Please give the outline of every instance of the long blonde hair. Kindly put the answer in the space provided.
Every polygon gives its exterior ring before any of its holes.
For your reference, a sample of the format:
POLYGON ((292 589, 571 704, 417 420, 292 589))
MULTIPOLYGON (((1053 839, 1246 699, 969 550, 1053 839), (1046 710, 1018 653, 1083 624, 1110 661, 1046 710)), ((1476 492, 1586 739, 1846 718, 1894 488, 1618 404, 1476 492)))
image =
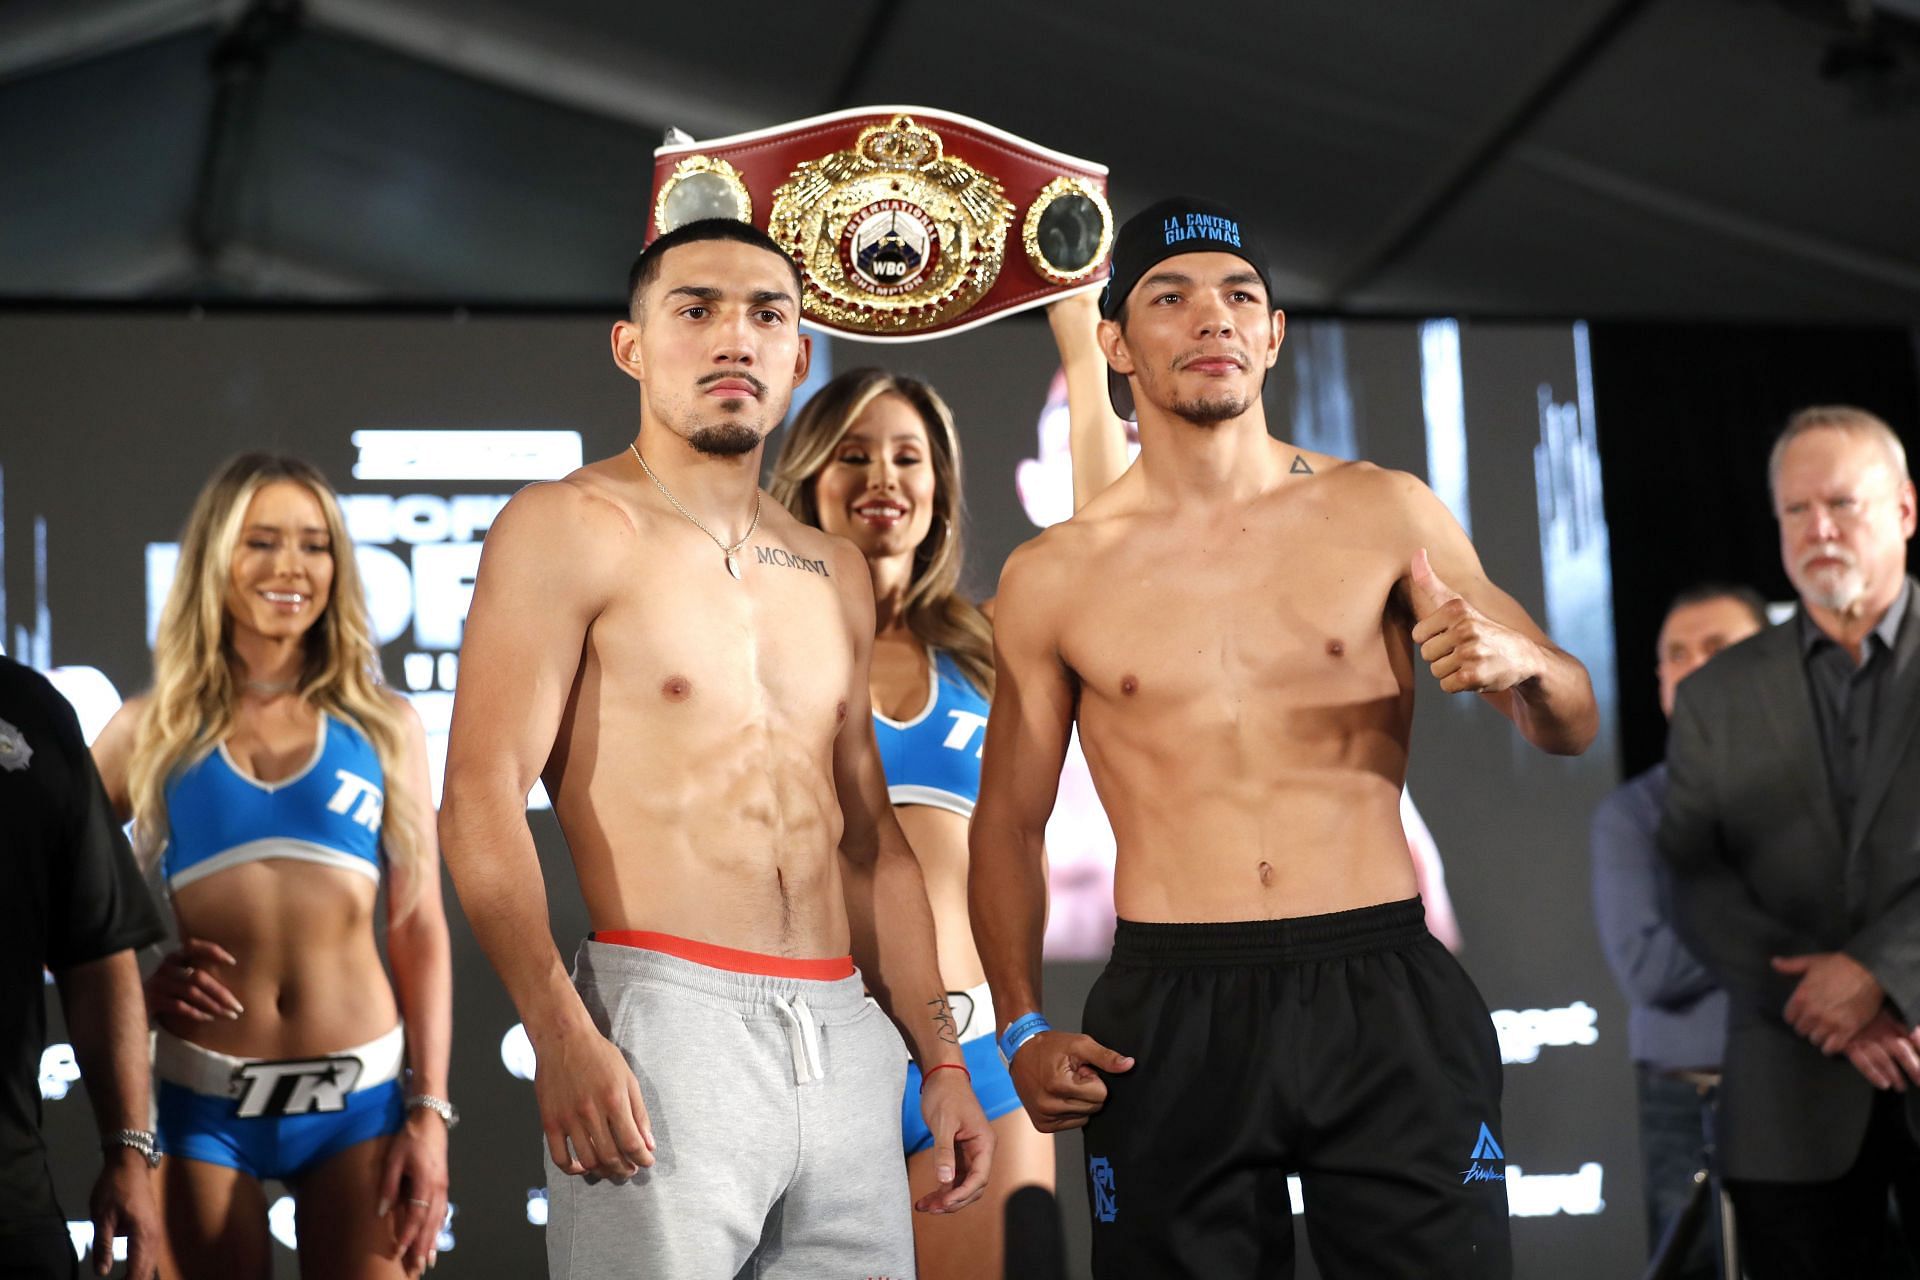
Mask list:
POLYGON ((960 448, 950 409, 931 387, 921 381, 875 368, 859 368, 841 373, 812 397, 789 426, 769 486, 769 493, 802 522, 820 527, 815 480, 854 421, 881 395, 896 394, 921 416, 927 432, 936 485, 931 529, 916 549, 904 607, 906 626, 926 645, 949 652, 965 675, 982 693, 991 696, 994 682, 991 625, 978 607, 957 592, 962 569, 964 513, 960 448))
POLYGON ((384 691, 357 564, 336 496, 319 469, 295 457, 247 452, 224 463, 199 494, 183 532, 177 570, 161 615, 155 644, 154 681, 129 764, 129 792, 135 819, 135 845, 149 864, 165 842, 168 826, 164 788, 181 769, 203 758, 233 731, 238 691, 233 673, 232 624, 227 607, 233 556, 249 504, 261 487, 286 480, 312 492, 324 515, 334 567, 330 601, 304 637, 305 657, 298 692, 313 705, 358 727, 373 745, 383 770, 385 795, 381 841, 395 876, 394 890, 403 915, 418 894, 417 874, 425 855, 417 835, 417 803, 400 767, 405 731, 402 713, 384 691))

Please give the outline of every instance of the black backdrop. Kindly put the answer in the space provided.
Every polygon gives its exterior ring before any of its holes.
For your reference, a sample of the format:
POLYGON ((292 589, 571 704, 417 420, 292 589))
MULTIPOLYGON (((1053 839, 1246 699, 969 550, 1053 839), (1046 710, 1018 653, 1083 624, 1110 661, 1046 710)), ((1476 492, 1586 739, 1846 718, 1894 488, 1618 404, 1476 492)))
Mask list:
POLYGON ((1654 645, 1667 603, 1680 589, 1707 578, 1750 584, 1776 602, 1790 599, 1767 488, 1766 461, 1773 439, 1793 410, 1816 404, 1851 403, 1878 413, 1902 436, 1911 458, 1920 457, 1920 360, 1914 332, 1897 328, 1809 327, 1594 323, 1591 332, 1607 515, 1612 541, 1623 776, 1639 773, 1664 755, 1665 726, 1655 697, 1654 645))
MULTIPOLYGON (((75 311, 0 314, 0 466, 4 466, 8 647, 23 658, 22 631, 50 642, 51 662, 96 664, 127 692, 145 679, 137 565, 144 545, 173 535, 190 494, 217 458, 239 447, 284 447, 312 455, 347 493, 436 487, 355 479, 348 431, 360 428, 578 428, 589 458, 614 452, 631 430, 632 389, 606 365, 603 318, 583 316, 75 311), (51 551, 40 569, 38 519, 51 551)), ((1489 1000, 1534 1047, 1507 1067, 1508 1158, 1534 1178, 1535 1204, 1598 1193, 1579 1211, 1515 1220, 1522 1273, 1601 1278, 1629 1273, 1639 1250, 1638 1182, 1620 1006, 1598 963, 1586 896, 1585 811, 1615 776, 1613 720, 1586 760, 1554 762, 1524 751, 1486 709, 1421 691, 1411 782, 1442 849, 1468 946, 1463 958, 1489 1000), (1582 1007, 1593 1036, 1555 1040, 1582 1007)), ((1621 720, 1658 731, 1649 664, 1653 625, 1670 588, 1702 575, 1778 577, 1762 472, 1767 437, 1788 410, 1809 399, 1855 399, 1912 428, 1915 368, 1906 335, 1597 327, 1591 333, 1620 642, 1621 697, 1621 720)), ((1464 493, 1488 570, 1545 623, 1552 603, 1543 550, 1549 530, 1547 419, 1565 424, 1580 380, 1567 325, 1459 325, 1464 493)), ((458 1248, 442 1257, 456 1275, 532 1274, 540 1245, 527 1197, 539 1179, 529 1088, 507 1070, 500 1043, 514 1017, 455 909, 457 1093, 470 1111, 455 1148, 458 1248)), ((1435 477, 1420 326, 1405 321, 1328 323, 1297 319, 1266 397, 1275 434, 1435 477)), ((946 389, 969 443, 975 589, 988 589, 1004 553, 1031 533, 1011 480, 1035 447, 1035 415, 1054 365, 1041 323, 1014 320, 958 340, 887 352, 835 343, 836 365, 885 359, 946 389)), ((77 1212, 92 1165, 85 1121, 71 1102, 49 1102, 49 1120, 61 1134, 60 1195, 77 1212)), ((534 814, 561 943, 569 949, 583 923, 550 814, 534 814)), ((1050 965, 1050 1011, 1073 1023, 1090 969, 1050 965)), ((1061 1173, 1073 1255, 1084 1235, 1077 1143, 1065 1145, 1061 1173)), ((517 486, 490 481, 436 486, 440 493, 504 493, 517 486)), ((408 640, 389 645, 389 676, 398 680, 408 640)))

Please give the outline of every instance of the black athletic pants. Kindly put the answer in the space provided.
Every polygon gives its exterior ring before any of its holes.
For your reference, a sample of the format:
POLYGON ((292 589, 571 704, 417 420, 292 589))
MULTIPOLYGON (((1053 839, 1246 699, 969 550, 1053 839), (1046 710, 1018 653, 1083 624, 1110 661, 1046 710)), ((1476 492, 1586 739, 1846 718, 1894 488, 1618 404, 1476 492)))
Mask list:
POLYGON ((1088 996, 1083 1029, 1103 1044, 1137 1059, 1132 1070, 1107 1076, 1108 1101, 1085 1128, 1096 1278, 1293 1277, 1295 1241, 1286 1175, 1300 1174, 1309 1246, 1325 1280, 1508 1280, 1511 1264, 1500 1118, 1501 1067, 1497 1041, 1486 1007, 1457 961, 1427 932, 1418 899, 1317 917, 1198 925, 1118 923, 1111 962, 1088 996))

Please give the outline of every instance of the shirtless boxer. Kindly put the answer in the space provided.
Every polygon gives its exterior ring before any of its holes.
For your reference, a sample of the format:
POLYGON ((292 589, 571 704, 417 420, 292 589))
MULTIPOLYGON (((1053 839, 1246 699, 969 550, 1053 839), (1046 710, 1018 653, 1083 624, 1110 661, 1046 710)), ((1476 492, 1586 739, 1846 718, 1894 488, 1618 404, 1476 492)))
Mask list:
POLYGON ((893 816, 872 729, 867 679, 875 613, 865 561, 851 545, 799 523, 757 490, 762 448, 808 368, 795 264, 745 223, 708 220, 660 237, 634 265, 630 319, 612 327, 614 363, 642 386, 641 426, 631 449, 516 495, 489 533, 468 620, 440 826, 462 907, 522 1016, 539 1062, 535 1085, 549 1159, 548 1263, 554 1277, 912 1275, 914 1257, 898 1123, 906 1042, 925 1075, 921 1109, 935 1140, 941 1184, 915 1207, 945 1213, 973 1201, 986 1180, 992 1133, 970 1089, 936 963, 932 924, 920 872, 893 816), (594 933, 579 949, 572 983, 551 938, 541 872, 523 805, 535 777, 543 778, 569 847, 594 933), (900 1033, 862 996, 862 978, 900 1033))
POLYGON ((1284 336, 1262 256, 1238 216, 1206 202, 1179 199, 1150 207, 1120 231, 1100 336, 1119 410, 1137 401, 1142 450, 1137 465, 1074 516, 1014 552, 1001 577, 995 633, 998 675, 972 838, 971 915, 1017 1089, 1039 1128, 1085 1127, 1096 1276, 1291 1276, 1293 1248, 1286 1173, 1302 1175, 1310 1247, 1328 1279, 1506 1277, 1511 1269, 1499 1112, 1500 1056, 1487 1010, 1463 970, 1425 928, 1400 813, 1418 661, 1428 663, 1444 692, 1479 692, 1539 749, 1568 755, 1585 749, 1597 725, 1587 673, 1486 578, 1467 536, 1418 479, 1288 446, 1269 436, 1259 393, 1284 336), (1038 1015, 1045 892, 1041 837, 1074 721, 1116 836, 1116 933, 1111 963, 1088 996, 1083 1035, 1051 1030, 1038 1015))

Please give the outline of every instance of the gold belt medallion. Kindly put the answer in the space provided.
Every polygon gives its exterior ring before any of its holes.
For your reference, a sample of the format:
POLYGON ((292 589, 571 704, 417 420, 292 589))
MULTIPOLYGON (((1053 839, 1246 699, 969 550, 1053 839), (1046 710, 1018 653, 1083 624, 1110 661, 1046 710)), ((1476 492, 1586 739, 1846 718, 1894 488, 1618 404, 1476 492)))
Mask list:
POLYGON ((998 180, 945 152, 940 135, 903 114, 862 130, 852 148, 800 164, 775 192, 769 216, 769 234, 792 251, 806 274, 805 314, 818 321, 876 334, 913 332, 938 325, 968 310, 992 288, 1001 270, 1014 209, 998 180))

